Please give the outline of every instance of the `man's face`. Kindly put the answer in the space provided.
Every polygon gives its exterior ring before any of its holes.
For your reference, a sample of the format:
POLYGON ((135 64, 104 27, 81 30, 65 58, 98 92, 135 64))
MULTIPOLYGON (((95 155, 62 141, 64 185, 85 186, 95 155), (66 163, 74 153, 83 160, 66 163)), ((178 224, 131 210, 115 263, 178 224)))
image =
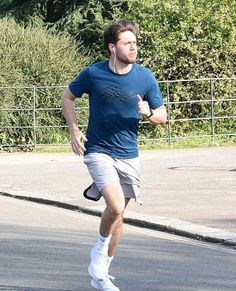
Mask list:
POLYGON ((115 49, 117 60, 123 63, 128 64, 132 64, 136 61, 137 55, 137 43, 136 36, 130 31, 126 31, 119 34, 119 39, 116 44, 115 46, 116 48, 115 49))

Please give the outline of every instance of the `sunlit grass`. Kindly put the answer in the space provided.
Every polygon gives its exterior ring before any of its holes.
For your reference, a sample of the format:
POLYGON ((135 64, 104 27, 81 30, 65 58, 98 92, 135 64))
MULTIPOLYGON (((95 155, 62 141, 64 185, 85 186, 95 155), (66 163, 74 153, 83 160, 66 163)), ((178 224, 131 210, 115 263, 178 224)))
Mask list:
MULTIPOLYGON (((148 142, 140 144, 139 147, 140 150, 148 150, 169 149, 191 148, 208 147, 229 146, 236 146, 236 138, 227 139, 219 138, 218 138, 213 141, 212 139, 208 138, 194 138, 192 139, 180 140, 172 141, 170 144, 166 141, 162 141, 148 142)), ((33 149, 33 152, 46 152, 50 153, 57 152, 72 152, 71 146, 69 145, 54 145, 48 146, 50 145, 46 145, 44 146, 38 146, 33 149)))

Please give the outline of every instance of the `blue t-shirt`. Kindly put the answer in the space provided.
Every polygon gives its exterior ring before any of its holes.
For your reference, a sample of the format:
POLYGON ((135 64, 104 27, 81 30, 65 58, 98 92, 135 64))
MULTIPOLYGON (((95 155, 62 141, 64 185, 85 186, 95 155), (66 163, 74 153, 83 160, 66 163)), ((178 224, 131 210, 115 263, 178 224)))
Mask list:
POLYGON ((81 97, 83 93, 88 93, 89 97, 89 119, 87 133, 88 140, 85 144, 86 150, 85 154, 94 152, 105 153, 114 158, 128 159, 138 157, 137 137, 139 120, 140 116, 138 109, 138 102, 137 95, 141 96, 143 100, 148 102, 150 107, 154 109, 164 104, 163 102, 160 90, 156 80, 150 70, 136 63, 133 64, 131 71, 125 74, 116 74, 110 69, 108 61, 103 61, 91 65, 82 70, 77 77, 73 80, 69 86, 70 91, 77 97, 81 97))

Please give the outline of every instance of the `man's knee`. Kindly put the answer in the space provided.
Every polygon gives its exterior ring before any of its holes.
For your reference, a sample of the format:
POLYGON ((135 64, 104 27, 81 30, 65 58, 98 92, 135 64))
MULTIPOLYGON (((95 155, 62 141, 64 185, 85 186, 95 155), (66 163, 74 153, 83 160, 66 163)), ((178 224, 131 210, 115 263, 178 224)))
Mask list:
POLYGON ((119 183, 113 183, 106 187, 102 190, 102 194, 104 198, 106 203, 107 209, 106 209, 110 216, 115 219, 123 216, 123 213, 126 206, 124 195, 121 187, 119 183))
POLYGON ((123 217, 124 209, 125 209, 124 205, 114 205, 116 206, 112 205, 112 206, 107 205, 107 210, 109 214, 110 217, 114 219, 123 219, 123 217))

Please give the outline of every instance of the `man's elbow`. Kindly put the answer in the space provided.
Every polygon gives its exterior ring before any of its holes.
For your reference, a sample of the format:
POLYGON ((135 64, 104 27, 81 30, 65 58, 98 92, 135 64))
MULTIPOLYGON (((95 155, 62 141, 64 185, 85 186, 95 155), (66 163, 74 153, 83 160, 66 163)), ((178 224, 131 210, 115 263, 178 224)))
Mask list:
POLYGON ((67 87, 61 96, 61 101, 64 102, 62 101, 67 100, 74 101, 76 97, 70 90, 69 87, 67 87))

